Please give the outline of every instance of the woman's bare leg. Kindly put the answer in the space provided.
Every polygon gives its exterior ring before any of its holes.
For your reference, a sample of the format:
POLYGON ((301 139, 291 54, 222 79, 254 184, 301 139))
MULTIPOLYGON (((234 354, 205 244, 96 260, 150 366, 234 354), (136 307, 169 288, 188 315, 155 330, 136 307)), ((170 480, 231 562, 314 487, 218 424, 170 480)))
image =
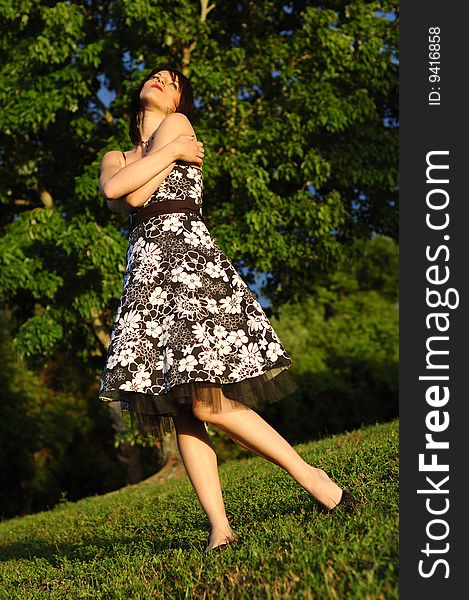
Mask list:
POLYGON ((225 432, 229 436, 231 440, 242 448, 249 451, 254 453, 263 458, 270 461, 279 466, 281 466, 281 465, 258 450, 250 447, 245 444, 237 437, 234 434, 225 432))
POLYGON ((325 472, 306 463, 287 441, 258 414, 240 403, 235 403, 235 407, 220 391, 222 411, 215 413, 211 413, 209 408, 196 400, 193 401, 192 411, 195 417, 225 431, 233 440, 238 440, 246 447, 284 469, 309 493, 328 509, 334 508, 340 500, 342 495, 342 489, 329 478, 325 472))
POLYGON ((234 537, 226 516, 218 472, 217 459, 214 448, 203 423, 189 412, 173 418, 176 431, 176 436, 180 455, 193 487, 211 525, 211 535, 207 548, 212 548, 222 543, 226 538, 230 539, 234 537))

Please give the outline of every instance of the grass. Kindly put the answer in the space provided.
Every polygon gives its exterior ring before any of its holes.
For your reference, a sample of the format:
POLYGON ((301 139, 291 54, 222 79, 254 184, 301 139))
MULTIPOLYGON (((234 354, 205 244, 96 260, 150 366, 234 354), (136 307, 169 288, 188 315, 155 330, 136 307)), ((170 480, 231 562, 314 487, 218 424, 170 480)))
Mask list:
POLYGON ((138 484, 101 496, 90 497, 74 503, 66 501, 52 510, 0 522, 0 599, 184 599, 348 599, 389 600, 398 598, 398 426, 395 420, 296 446, 297 451, 311 464, 324 469, 337 483, 363 500, 358 513, 352 516, 341 513, 322 514, 305 490, 280 468, 258 457, 229 462, 219 468, 226 508, 230 523, 239 540, 238 544, 224 548, 220 554, 207 555, 203 552, 208 540, 209 525, 187 477, 158 486, 138 484))

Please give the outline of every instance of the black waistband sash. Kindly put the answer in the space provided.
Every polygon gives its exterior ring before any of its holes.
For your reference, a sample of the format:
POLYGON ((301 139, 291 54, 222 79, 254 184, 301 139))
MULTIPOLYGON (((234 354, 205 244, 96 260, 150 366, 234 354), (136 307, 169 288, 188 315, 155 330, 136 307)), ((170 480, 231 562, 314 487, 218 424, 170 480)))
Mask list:
POLYGON ((203 220, 199 205, 194 202, 187 200, 163 200, 165 201, 156 202, 145 207, 133 215, 129 215, 130 232, 138 225, 152 217, 164 214, 182 212, 193 213, 197 213, 202 220, 203 220))

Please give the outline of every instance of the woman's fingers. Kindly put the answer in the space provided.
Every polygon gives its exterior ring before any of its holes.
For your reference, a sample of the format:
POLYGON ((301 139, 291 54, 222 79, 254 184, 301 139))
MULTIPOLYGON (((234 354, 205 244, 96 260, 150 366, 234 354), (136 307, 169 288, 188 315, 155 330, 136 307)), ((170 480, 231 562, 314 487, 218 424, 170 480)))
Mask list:
POLYGON ((203 143, 199 141, 197 141, 196 154, 196 161, 199 163, 200 167, 203 163, 204 154, 204 150, 203 143))
POLYGON ((203 142, 196 140, 195 135, 183 135, 185 136, 180 136, 174 140, 173 144, 177 146, 180 158, 188 162, 197 162, 198 164, 202 164, 205 151, 203 142))

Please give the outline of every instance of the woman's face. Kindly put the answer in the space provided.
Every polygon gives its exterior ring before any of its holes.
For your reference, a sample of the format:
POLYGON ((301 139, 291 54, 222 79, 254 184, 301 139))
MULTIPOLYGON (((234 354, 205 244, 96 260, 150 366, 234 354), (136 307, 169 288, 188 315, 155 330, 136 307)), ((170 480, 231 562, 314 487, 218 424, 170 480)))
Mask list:
POLYGON ((161 108, 165 114, 176 111, 180 101, 181 93, 180 85, 177 79, 173 79, 169 71, 165 70, 156 73, 145 83, 141 91, 140 96, 142 103, 145 107, 154 106, 161 108))

